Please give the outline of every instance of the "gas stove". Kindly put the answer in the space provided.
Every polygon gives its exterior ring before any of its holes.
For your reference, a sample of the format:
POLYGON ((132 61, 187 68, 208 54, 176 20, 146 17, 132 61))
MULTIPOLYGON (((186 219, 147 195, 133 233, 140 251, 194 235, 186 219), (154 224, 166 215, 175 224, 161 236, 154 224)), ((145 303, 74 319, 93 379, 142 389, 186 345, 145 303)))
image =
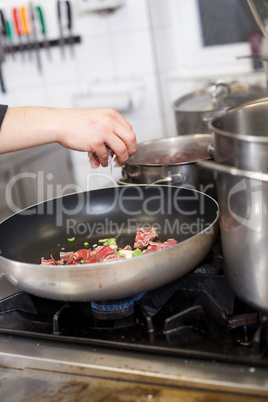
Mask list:
POLYGON ((0 360, 7 380, 12 384, 12 373, 17 369, 34 370, 36 375, 42 371, 47 374, 52 371, 74 377, 84 376, 126 381, 132 384, 150 384, 152 390, 156 386, 186 388, 189 392, 197 389, 201 392, 215 392, 234 393, 237 397, 243 395, 243 401, 248 393, 255 397, 268 397, 268 320, 266 315, 254 310, 236 298, 224 276, 224 263, 221 252, 220 238, 218 239, 211 252, 201 264, 190 273, 174 282, 155 290, 128 299, 88 303, 68 303, 44 299, 21 291, 8 283, 3 276, 0 281, 0 360))

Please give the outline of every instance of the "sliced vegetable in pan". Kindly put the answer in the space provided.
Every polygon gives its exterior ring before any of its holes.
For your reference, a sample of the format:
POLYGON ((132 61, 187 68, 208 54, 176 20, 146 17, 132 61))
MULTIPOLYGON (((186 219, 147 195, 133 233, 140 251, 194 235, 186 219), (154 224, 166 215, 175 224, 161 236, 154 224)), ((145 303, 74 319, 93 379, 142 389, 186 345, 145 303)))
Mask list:
MULTIPOLYGON (((87 264, 112 261, 130 258, 153 252, 176 245, 177 241, 174 239, 169 239, 164 242, 160 242, 156 241, 158 236, 155 228, 151 227, 147 229, 138 229, 135 239, 133 248, 129 245, 127 245, 123 248, 119 248, 116 241, 116 238, 110 238, 100 239, 99 241, 102 245, 95 244, 91 249, 80 249, 74 252, 60 252, 60 260, 55 260, 52 255, 50 259, 41 258, 41 265, 70 265, 87 264)), ((86 241, 84 245, 88 244, 86 241)))

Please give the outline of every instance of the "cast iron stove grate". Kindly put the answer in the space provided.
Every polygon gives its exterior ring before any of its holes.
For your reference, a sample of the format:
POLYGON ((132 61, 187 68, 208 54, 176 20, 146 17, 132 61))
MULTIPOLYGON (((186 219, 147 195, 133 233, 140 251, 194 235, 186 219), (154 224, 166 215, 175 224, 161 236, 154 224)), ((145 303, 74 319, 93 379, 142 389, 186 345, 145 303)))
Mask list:
POLYGON ((133 301, 133 313, 123 318, 105 320, 97 318, 93 313, 90 303, 67 303, 45 299, 22 292, 16 293, 0 301, 0 333, 62 341, 104 346, 119 349, 175 355, 190 358, 197 358, 268 367, 268 321, 266 316, 260 314, 236 299, 225 279, 222 269, 223 265, 222 258, 216 253, 214 247, 214 254, 208 256, 202 264, 191 273, 168 285, 142 295, 139 300, 133 301))

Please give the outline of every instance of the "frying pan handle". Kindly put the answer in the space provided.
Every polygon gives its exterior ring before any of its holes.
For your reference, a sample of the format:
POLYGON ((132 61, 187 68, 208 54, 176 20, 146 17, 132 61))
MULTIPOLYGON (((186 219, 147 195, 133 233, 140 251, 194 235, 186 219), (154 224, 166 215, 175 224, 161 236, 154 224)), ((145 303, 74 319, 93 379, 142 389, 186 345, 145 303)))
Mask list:
POLYGON ((245 170, 240 169, 233 166, 225 165, 213 161, 209 161, 201 160, 196 163, 201 167, 210 170, 212 170, 218 173, 223 173, 231 175, 237 177, 241 177, 250 179, 254 180, 258 180, 264 182, 268 182, 268 175, 267 173, 257 172, 245 170))
POLYGON ((177 173, 158 180, 152 183, 153 184, 159 184, 170 183, 178 185, 178 184, 182 184, 184 180, 185 179, 183 175, 179 173, 177 173))

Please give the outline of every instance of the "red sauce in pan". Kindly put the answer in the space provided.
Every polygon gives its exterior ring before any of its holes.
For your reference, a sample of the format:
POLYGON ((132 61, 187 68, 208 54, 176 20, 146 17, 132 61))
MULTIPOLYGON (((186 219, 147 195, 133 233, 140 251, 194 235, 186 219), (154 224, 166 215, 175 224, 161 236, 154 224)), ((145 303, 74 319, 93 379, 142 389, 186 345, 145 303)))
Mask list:
MULTIPOLYGON (((202 159, 205 159, 209 156, 206 154, 200 154, 200 152, 188 151, 184 151, 182 152, 177 152, 173 154, 164 154, 162 153, 156 154, 146 157, 146 163, 144 164, 164 164, 162 165, 176 164, 188 162, 191 162, 202 159)), ((137 162, 142 164, 142 161, 137 162)))

